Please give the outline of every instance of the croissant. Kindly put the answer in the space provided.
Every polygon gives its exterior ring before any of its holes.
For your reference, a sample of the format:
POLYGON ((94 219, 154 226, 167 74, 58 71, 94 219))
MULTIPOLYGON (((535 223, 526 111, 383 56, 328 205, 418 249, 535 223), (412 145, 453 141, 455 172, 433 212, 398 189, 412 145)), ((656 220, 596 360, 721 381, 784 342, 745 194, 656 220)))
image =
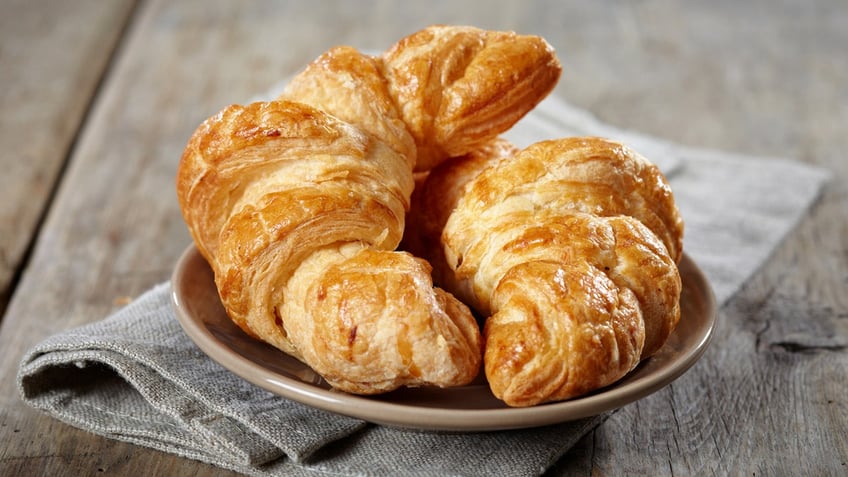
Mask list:
POLYGON ((560 70, 552 50, 542 39, 461 27, 431 27, 404 39, 382 56, 368 56, 348 47, 331 48, 294 78, 279 99, 228 107, 201 123, 188 142, 177 170, 177 193, 181 210, 198 250, 210 264, 221 301, 233 322, 246 332, 305 362, 337 390, 365 394, 385 392, 401 386, 452 386, 466 384, 479 373, 482 352, 480 330, 469 309, 450 294, 433 286, 430 264, 405 252, 395 251, 403 235, 416 167, 428 167, 500 134, 552 89, 560 70), (475 86, 464 85, 471 78, 475 86))
POLYGON ((617 381, 663 345, 679 320, 681 283, 677 265, 682 253, 683 224, 668 184, 658 168, 636 152, 614 141, 590 137, 544 141, 519 151, 502 139, 465 156, 445 163, 431 171, 414 195, 407 233, 420 235, 403 239, 408 248, 432 261, 438 281, 484 317, 484 369, 493 394, 510 406, 527 406, 577 397, 617 381))
POLYGON ((463 155, 483 145, 512 126, 551 92, 560 77, 562 68, 552 47, 542 37, 461 26, 434 25, 403 38, 377 58, 366 56, 349 47, 339 47, 332 49, 314 61, 297 77, 290 82, 282 97, 308 103, 360 127, 394 145, 402 153, 409 153, 411 145, 406 137, 410 133, 417 151, 415 171, 428 171, 447 159, 463 155))

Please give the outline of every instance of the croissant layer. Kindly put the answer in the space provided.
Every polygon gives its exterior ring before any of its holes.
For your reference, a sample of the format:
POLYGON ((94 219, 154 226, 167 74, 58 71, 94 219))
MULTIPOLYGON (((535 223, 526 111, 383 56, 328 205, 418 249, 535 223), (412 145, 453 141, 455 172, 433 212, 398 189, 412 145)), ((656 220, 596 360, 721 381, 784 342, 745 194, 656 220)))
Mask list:
POLYGON ((177 193, 183 215, 196 245, 214 271, 216 286, 227 314, 242 330, 305 362, 337 389, 362 394, 382 393, 403 386, 454 386, 468 383, 479 373, 482 357, 482 334, 467 305, 433 284, 429 263, 397 249, 404 233, 416 169, 425 171, 457 154, 465 154, 507 129, 552 90, 561 70, 551 47, 540 38, 468 28, 435 26, 410 35, 382 55, 367 55, 349 47, 331 48, 294 77, 281 96, 271 101, 229 106, 200 124, 187 144, 177 172, 177 193))
POLYGON ((409 229, 403 242, 432 260, 440 283, 484 317, 484 368, 493 393, 511 406, 526 406, 578 396, 615 382, 663 345, 679 320, 681 283, 676 264, 682 252, 682 223, 668 184, 657 168, 642 156, 617 142, 589 137, 543 141, 518 152, 503 140, 433 170, 416 192, 408 222, 419 224, 409 229), (448 199, 442 207, 431 207, 434 196, 448 199))

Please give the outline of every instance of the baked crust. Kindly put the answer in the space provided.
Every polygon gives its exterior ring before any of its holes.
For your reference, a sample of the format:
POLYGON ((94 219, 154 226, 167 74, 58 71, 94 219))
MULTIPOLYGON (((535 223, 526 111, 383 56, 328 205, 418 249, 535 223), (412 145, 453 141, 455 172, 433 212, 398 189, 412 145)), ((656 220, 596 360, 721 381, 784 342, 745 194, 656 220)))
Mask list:
POLYGON ((430 264, 408 253, 395 251, 402 237, 414 183, 412 170, 427 168, 502 132, 552 90, 561 70, 551 48, 539 38, 489 32, 469 27, 431 27, 402 40, 383 56, 368 56, 348 47, 333 48, 305 68, 277 100, 230 106, 200 124, 185 149, 177 173, 177 197, 196 246, 212 267, 220 298, 231 319, 244 331, 305 362, 337 389, 364 394, 385 392, 401 386, 454 386, 468 383, 478 374, 482 358, 480 330, 468 307, 447 292, 433 287, 430 264))
POLYGON ((679 320, 681 283, 677 265, 682 252, 683 224, 667 182, 657 167, 629 148, 609 140, 587 137, 545 141, 509 156, 508 147, 502 144, 437 167, 424 182, 410 212, 410 232, 425 235, 404 240, 423 249, 439 242, 444 250, 427 254, 432 261, 443 260, 435 269, 449 271, 442 284, 485 318, 485 372, 494 394, 511 406, 526 406, 572 398, 615 382, 663 345, 679 320), (444 197, 450 198, 445 208, 432 207, 432 201, 444 197))

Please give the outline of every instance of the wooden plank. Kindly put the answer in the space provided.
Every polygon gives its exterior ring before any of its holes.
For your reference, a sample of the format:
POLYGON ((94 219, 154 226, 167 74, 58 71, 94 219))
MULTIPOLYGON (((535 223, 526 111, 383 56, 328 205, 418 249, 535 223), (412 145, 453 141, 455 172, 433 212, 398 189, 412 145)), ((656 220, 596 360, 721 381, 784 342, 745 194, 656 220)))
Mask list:
POLYGON ((550 474, 757 474, 820 475, 842 470, 848 460, 846 387, 848 302, 845 291, 848 254, 846 207, 848 175, 842 149, 848 122, 848 67, 844 59, 848 7, 838 0, 822 0, 798 8, 765 0, 699 5, 652 0, 631 5, 612 1, 565 5, 559 2, 498 1, 483 5, 446 0, 427 2, 310 2, 293 4, 153 1, 143 6, 85 127, 29 265, 1 327, 0 346, 7 358, 0 369, 0 472, 15 475, 91 474, 132 475, 142 468, 156 474, 231 474, 166 454, 99 438, 39 415, 19 402, 12 382, 17 359, 30 345, 57 331, 102 318, 126 300, 168 277, 174 261, 189 240, 175 203, 172 178, 180 152, 193 128, 204 118, 229 102, 244 102, 302 66, 329 46, 342 43, 380 50, 404 34, 429 23, 464 23, 543 34, 558 50, 566 68, 558 93, 613 123, 695 145, 798 158, 830 167, 836 174, 813 211, 782 245, 773 258, 721 313, 718 333, 705 358, 679 381, 655 395, 621 410, 571 451, 550 474))
POLYGON ((133 6, 133 0, 114 1, 105 3, 91 0, 77 2, 12 0, 3 2, 0 26, 0 112, 0 149, 5 151, 0 157, 0 292, 0 317, 12 291, 14 276, 23 264, 24 259, 84 115, 133 6))

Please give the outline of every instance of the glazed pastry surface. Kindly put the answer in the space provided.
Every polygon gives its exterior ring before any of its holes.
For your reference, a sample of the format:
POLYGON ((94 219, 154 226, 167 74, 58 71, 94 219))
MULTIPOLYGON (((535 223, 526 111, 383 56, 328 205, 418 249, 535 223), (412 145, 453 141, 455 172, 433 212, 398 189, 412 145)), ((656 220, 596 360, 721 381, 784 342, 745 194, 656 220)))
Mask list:
POLYGON ((655 165, 620 143, 598 138, 568 138, 537 143, 517 153, 502 142, 436 168, 421 185, 408 220, 415 223, 404 243, 434 262, 438 281, 484 317, 484 368, 493 393, 511 406, 526 406, 575 397, 615 382, 663 345, 679 320, 681 283, 677 265, 682 252, 683 225, 667 182, 655 165), (437 198, 449 198, 444 208, 432 205, 437 198), (432 252, 435 243, 443 248, 432 252))
POLYGON ((368 56, 348 47, 332 48, 296 76, 281 97, 268 102, 229 106, 200 124, 186 147, 177 172, 177 191, 181 210, 197 247, 212 267, 220 297, 229 316, 242 330, 305 362, 337 389, 362 394, 381 393, 402 386, 454 386, 469 383, 479 372, 481 360, 481 333, 468 307, 447 292, 433 286, 429 263, 396 249, 402 237, 416 169, 424 170, 456 154, 463 154, 511 126, 553 88, 561 70, 550 46, 539 38, 460 27, 430 27, 402 40, 381 56, 368 56))

